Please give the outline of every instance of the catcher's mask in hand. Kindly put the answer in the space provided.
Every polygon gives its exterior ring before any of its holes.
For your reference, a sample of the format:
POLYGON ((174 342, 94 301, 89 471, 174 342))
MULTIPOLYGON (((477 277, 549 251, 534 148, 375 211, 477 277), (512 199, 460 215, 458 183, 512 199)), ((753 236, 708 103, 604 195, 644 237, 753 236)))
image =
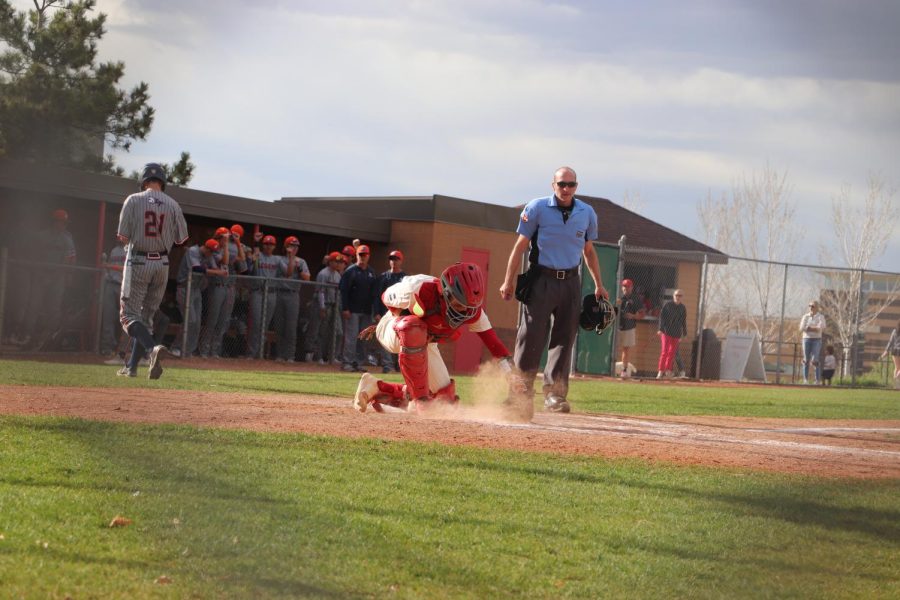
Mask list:
POLYGON ((598 300, 594 294, 589 294, 584 296, 579 321, 581 327, 586 330, 593 330, 599 335, 614 321, 617 311, 607 299, 603 298, 598 300))

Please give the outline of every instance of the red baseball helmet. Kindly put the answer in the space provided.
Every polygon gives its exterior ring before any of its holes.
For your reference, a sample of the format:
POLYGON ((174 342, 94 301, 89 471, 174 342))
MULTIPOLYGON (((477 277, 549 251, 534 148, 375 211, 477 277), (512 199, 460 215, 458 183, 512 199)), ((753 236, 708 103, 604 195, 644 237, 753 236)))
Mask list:
POLYGON ((262 244, 269 244, 276 245, 277 241, 275 237, 271 235, 265 235, 262 240, 262 244))
POLYGON ((231 233, 237 234, 239 237, 243 237, 244 233, 244 228, 239 224, 233 224, 230 229, 231 233))
POLYGON ((455 263, 443 271, 440 280, 444 313, 450 326, 456 328, 476 315, 485 298, 485 283, 483 274, 480 268, 474 263, 455 263))
POLYGON ((403 253, 399 250, 394 250, 389 254, 389 258, 397 258, 402 261, 404 257, 403 253))
POLYGON ((342 254, 349 256, 355 256, 356 254, 356 249, 351 245, 347 245, 342 249, 342 254))
POLYGON ((356 251, 357 255, 359 255, 366 254, 366 255, 370 254, 370 251, 369 246, 363 244, 358 247, 356 251))
POLYGON ((295 245, 299 246, 300 244, 299 239, 295 236, 289 236, 285 239, 284 244, 285 247, 295 245))
POLYGON ((218 238, 224 235, 230 235, 230 230, 226 227, 220 227, 216 229, 214 236, 216 238, 218 238))
POLYGON ((213 252, 218 251, 219 247, 219 242, 215 239, 208 239, 204 244, 205 247, 213 252))

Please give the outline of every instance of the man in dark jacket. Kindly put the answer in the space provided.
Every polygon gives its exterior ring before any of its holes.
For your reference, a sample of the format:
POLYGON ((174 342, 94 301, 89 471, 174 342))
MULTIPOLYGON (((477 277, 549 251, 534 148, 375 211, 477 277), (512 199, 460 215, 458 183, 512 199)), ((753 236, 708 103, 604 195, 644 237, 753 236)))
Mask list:
POLYGON ((665 304, 662 309, 659 318, 658 334, 661 341, 661 350, 658 368, 657 379, 669 378, 673 377, 673 365, 681 338, 687 336, 687 317, 686 308, 682 303, 683 290, 677 289, 673 295, 673 300, 665 304))
POLYGON ((372 323, 373 306, 377 289, 377 275, 369 265, 370 251, 368 245, 360 245, 357 251, 357 262, 351 265, 344 271, 340 282, 341 310, 344 332, 344 350, 342 370, 350 372, 366 372, 360 365, 365 359, 364 343, 358 340, 358 334, 372 323))

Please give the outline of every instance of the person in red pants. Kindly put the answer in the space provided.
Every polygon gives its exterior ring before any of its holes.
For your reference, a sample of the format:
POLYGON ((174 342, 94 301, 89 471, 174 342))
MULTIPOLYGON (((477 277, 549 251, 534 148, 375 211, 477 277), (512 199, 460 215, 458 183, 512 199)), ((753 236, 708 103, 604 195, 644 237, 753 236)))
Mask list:
POLYGON ((669 378, 673 377, 673 366, 680 342, 687 334, 687 317, 686 308, 682 302, 683 292, 679 289, 673 293, 673 300, 665 304, 660 313, 658 330, 657 334, 661 341, 661 351, 658 366, 657 379, 669 378))

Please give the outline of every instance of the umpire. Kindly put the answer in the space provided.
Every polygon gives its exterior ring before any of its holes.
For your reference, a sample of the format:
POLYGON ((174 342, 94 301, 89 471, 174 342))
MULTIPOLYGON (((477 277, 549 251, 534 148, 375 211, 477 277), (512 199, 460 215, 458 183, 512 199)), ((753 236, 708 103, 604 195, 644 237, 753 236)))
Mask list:
POLYGON ((602 284, 599 263, 593 244, 597 236, 597 215, 592 207, 574 196, 578 184, 576 173, 570 167, 561 167, 555 172, 552 183, 553 196, 532 200, 523 209, 517 229, 518 236, 509 258, 504 282, 499 291, 504 300, 512 299, 517 274, 520 270, 523 254, 531 242, 538 249, 537 264, 532 266, 533 280, 530 294, 523 304, 524 314, 517 333, 514 361, 531 393, 543 351, 549 341, 548 357, 544 372, 543 390, 545 410, 566 413, 570 411, 567 395, 572 353, 577 331, 581 304, 581 285, 578 276, 578 269, 582 256, 594 282, 596 298, 608 298, 609 294, 602 284))

